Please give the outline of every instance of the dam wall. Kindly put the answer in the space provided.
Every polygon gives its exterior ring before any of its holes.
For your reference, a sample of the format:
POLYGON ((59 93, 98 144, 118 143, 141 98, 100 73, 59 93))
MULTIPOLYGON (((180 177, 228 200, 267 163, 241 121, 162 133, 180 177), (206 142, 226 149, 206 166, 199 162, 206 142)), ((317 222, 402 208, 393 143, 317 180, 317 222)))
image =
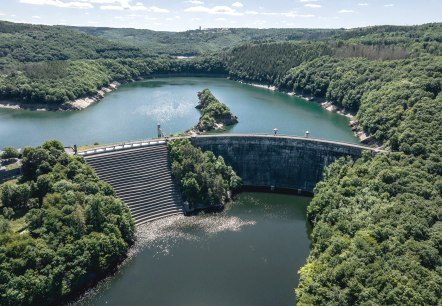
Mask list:
POLYGON ((236 172, 242 179, 245 186, 252 186, 267 190, 287 189, 300 193, 313 193, 314 187, 322 178, 324 168, 341 157, 349 156, 353 158, 359 158, 365 149, 377 153, 375 149, 357 145, 299 137, 288 136, 219 134, 217 135, 202 135, 191 138, 192 144, 204 150, 210 150, 216 155, 222 156, 227 164, 231 165, 236 172))
POLYGON ((236 172, 242 179, 246 190, 255 190, 312 194, 315 186, 322 178, 324 168, 341 157, 349 156, 355 159, 361 156, 363 151, 367 150, 374 154, 380 150, 357 145, 300 137, 244 134, 211 134, 207 135, 172 137, 165 139, 146 140, 110 145, 81 151, 77 154, 84 156, 86 161, 96 172, 99 177, 112 185, 118 195, 129 207, 136 224, 142 223, 173 215, 185 213, 179 189, 172 176, 169 153, 167 147, 167 141, 184 138, 189 139, 193 145, 202 149, 213 151, 215 155, 220 155, 236 172))

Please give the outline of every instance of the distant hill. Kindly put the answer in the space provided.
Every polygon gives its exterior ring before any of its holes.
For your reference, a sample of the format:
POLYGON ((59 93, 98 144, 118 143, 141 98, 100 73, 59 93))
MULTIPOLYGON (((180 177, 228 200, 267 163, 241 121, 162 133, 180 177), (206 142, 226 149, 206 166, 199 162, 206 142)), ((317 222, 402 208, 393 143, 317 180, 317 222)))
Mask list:
POLYGON ((124 58, 132 58, 143 57, 148 54, 139 48, 109 41, 101 38, 70 30, 64 27, 55 26, 35 25, 16 23, 0 21, 0 69, 13 67, 16 63, 75 59, 124 58))
POLYGON ((192 30, 181 32, 174 32, 156 31, 141 29, 117 28, 95 27, 66 27, 73 30, 108 40, 138 47, 158 54, 179 55, 185 55, 189 56, 196 55, 223 50, 249 42, 270 42, 285 41, 318 40, 323 39, 338 35, 344 31, 341 29, 262 29, 240 28, 224 28, 214 29, 192 30))

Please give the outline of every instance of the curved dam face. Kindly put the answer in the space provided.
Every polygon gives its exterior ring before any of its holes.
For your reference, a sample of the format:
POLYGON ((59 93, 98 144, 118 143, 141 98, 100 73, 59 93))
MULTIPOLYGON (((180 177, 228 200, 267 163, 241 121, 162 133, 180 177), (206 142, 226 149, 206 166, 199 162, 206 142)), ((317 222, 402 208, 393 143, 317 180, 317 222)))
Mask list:
POLYGON ((79 152, 90 166, 94 168, 99 177, 112 185, 116 192, 128 205, 137 224, 165 217, 170 215, 183 213, 183 205, 180 192, 172 176, 169 154, 166 144, 168 140, 187 138, 196 146, 204 150, 209 150, 223 157, 242 179, 244 186, 267 191, 286 191, 302 194, 312 194, 315 186, 322 178, 322 174, 325 167, 339 158, 349 156, 353 158, 359 158, 364 150, 370 150, 373 154, 380 151, 368 147, 322 140, 288 136, 221 134, 201 135, 193 137, 188 136, 130 142, 103 146, 79 152))
POLYGON ((292 190, 299 193, 307 193, 312 194, 315 186, 321 179, 324 168, 341 157, 349 156, 353 158, 359 158, 364 150, 369 150, 375 153, 374 149, 356 145, 298 137, 284 136, 254 135, 230 135, 208 135, 191 137, 192 144, 204 150, 210 150, 216 155, 222 156, 227 164, 231 165, 236 172, 242 179, 245 186, 258 187, 263 189, 276 190, 281 189, 292 190))

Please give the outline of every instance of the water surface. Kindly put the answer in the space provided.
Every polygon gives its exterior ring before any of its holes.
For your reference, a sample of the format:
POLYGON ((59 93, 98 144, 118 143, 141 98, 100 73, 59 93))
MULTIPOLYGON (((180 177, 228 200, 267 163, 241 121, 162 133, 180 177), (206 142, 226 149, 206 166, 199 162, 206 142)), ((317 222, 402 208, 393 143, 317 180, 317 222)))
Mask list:
POLYGON ((251 86, 220 78, 209 78, 181 77, 179 78, 164 78, 137 82, 123 85, 117 90, 109 94, 101 101, 82 111, 62 112, 43 112, 0 109, 0 148, 7 146, 21 147, 38 145, 49 139, 59 139, 66 145, 78 144, 109 143, 156 137, 156 124, 160 122, 165 133, 170 134, 182 132, 194 126, 198 121, 200 113, 195 107, 198 103, 197 92, 208 87, 218 99, 229 106, 238 117, 240 122, 228 132, 237 133, 272 133, 274 128, 278 128, 281 134, 296 135, 303 135, 307 129, 312 137, 356 143, 357 139, 353 135, 349 127, 347 118, 324 110, 316 102, 309 102, 285 94, 251 86))
POLYGON ((169 305, 194 306, 199 305, 242 306, 295 305, 294 289, 299 281, 297 271, 304 264, 309 251, 309 242, 305 217, 309 198, 274 194, 252 193, 244 193, 239 195, 236 201, 222 214, 191 217, 171 217, 141 226, 138 231, 138 241, 131 258, 117 274, 89 293, 78 305, 122 305, 126 306, 145 305, 169 305))

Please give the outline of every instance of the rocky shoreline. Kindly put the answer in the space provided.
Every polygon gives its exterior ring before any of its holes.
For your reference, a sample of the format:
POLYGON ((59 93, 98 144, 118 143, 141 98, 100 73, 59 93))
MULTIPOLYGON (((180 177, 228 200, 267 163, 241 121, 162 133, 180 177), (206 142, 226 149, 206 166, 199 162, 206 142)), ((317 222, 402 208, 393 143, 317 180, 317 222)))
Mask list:
POLYGON ((104 98, 105 95, 117 89, 121 84, 116 81, 112 81, 109 85, 105 86, 98 90, 95 95, 87 97, 77 99, 60 104, 54 105, 38 103, 8 102, 0 103, 0 108, 7 109, 21 110, 44 111, 69 111, 80 110, 84 109, 97 102, 104 98))
POLYGON ((354 134, 359 140, 361 143, 372 146, 382 146, 372 136, 368 136, 364 131, 362 127, 354 115, 332 104, 332 102, 324 100, 319 100, 312 96, 305 96, 301 94, 294 92, 289 92, 281 90, 274 86, 262 85, 263 84, 250 83, 242 81, 238 81, 239 83, 248 85, 259 88, 267 89, 273 91, 278 91, 287 94, 291 96, 295 96, 301 99, 308 101, 312 101, 318 103, 325 109, 328 111, 333 112, 351 119, 349 124, 354 134))
POLYGON ((195 135, 205 133, 209 131, 221 131, 225 130, 225 126, 231 126, 238 123, 238 119, 230 110, 226 105, 222 103, 213 96, 209 89, 206 89, 201 92, 198 92, 199 104, 195 107, 202 112, 202 114, 197 125, 196 125, 191 129, 185 132, 188 135, 195 135), (223 115, 215 114, 217 113, 212 111, 206 112, 210 104, 211 107, 215 106, 224 110, 226 113, 223 115), (206 121, 210 118, 209 122, 206 121))

